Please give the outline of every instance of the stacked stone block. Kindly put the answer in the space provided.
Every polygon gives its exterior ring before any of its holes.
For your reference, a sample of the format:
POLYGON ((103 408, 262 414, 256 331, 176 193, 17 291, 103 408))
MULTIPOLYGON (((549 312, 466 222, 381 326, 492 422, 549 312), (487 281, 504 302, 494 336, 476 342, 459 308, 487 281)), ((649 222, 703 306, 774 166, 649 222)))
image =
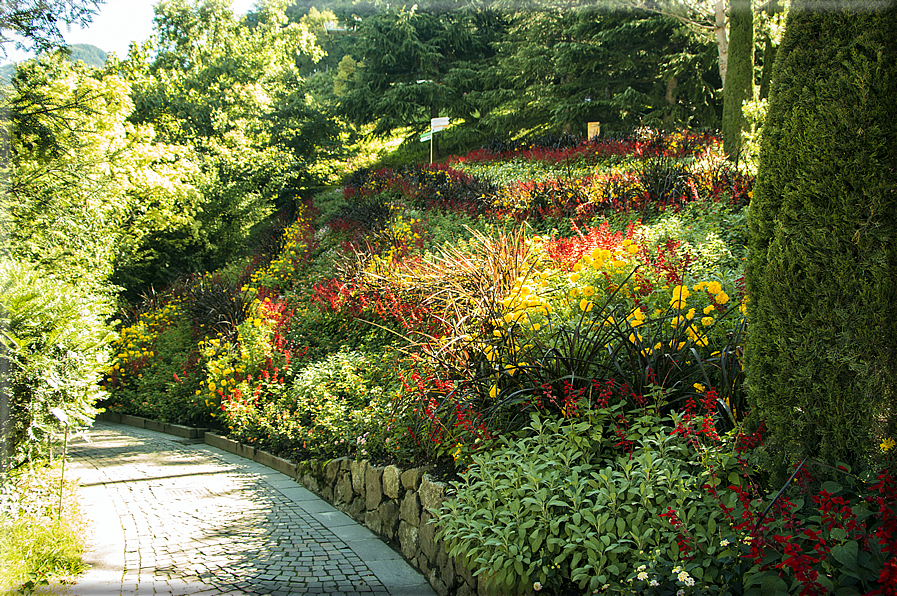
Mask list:
POLYGON ((354 519, 385 539, 421 572, 440 596, 468 596, 488 594, 468 569, 461 563, 448 556, 444 543, 436 538, 435 511, 439 510, 445 497, 445 485, 426 475, 427 468, 415 468, 403 470, 395 466, 375 467, 368 462, 341 458, 324 463, 311 461, 300 464, 298 470, 299 481, 354 519))

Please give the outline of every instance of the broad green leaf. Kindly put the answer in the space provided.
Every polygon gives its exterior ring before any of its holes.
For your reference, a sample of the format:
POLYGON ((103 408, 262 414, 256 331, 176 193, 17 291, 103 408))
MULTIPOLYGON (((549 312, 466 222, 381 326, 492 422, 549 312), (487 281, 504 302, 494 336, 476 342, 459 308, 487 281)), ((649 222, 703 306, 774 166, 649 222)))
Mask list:
POLYGON ((831 553, 834 559, 844 566, 851 570, 857 570, 857 556, 858 546, 857 542, 852 540, 840 545, 833 546, 831 553))
POLYGON ((822 483, 821 489, 826 491, 832 494, 837 494, 844 488, 836 482, 832 481, 826 481, 822 483))

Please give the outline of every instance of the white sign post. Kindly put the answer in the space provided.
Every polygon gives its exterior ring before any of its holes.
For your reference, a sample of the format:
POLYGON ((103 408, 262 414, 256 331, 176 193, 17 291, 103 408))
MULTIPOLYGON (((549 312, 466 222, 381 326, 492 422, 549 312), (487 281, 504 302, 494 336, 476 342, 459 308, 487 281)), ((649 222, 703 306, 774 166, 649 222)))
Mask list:
POLYGON ((448 127, 450 122, 449 117, 442 117, 440 118, 431 118, 430 130, 420 136, 420 141, 423 142, 430 141, 430 163, 433 163, 433 134, 448 127))

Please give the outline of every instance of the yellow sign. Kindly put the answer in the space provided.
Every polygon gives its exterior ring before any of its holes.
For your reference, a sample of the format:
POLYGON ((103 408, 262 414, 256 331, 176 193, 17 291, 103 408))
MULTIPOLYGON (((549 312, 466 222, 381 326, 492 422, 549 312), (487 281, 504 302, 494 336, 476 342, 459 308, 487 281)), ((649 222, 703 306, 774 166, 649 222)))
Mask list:
POLYGON ((600 134, 600 122, 588 122, 588 139, 592 139, 598 137, 600 134))

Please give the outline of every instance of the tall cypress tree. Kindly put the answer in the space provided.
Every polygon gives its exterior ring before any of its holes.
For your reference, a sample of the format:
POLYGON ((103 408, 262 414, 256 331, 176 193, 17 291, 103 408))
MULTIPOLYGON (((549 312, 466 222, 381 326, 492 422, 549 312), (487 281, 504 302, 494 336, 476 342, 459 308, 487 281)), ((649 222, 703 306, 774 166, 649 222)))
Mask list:
POLYGON ((766 418, 777 441, 794 457, 814 457, 830 463, 845 462, 858 471, 875 465, 881 439, 897 437, 897 199, 897 32, 897 10, 893 1, 853 0, 838 3, 801 0, 794 2, 776 64, 751 211, 748 280, 750 331, 745 355, 749 396, 760 415, 766 418))
POLYGON ((731 0, 729 17, 730 21, 730 31, 728 65, 724 85, 722 133, 725 151, 731 160, 736 160, 741 150, 741 134, 745 126, 745 120, 742 109, 743 102, 753 98, 753 14, 750 0, 731 0))

